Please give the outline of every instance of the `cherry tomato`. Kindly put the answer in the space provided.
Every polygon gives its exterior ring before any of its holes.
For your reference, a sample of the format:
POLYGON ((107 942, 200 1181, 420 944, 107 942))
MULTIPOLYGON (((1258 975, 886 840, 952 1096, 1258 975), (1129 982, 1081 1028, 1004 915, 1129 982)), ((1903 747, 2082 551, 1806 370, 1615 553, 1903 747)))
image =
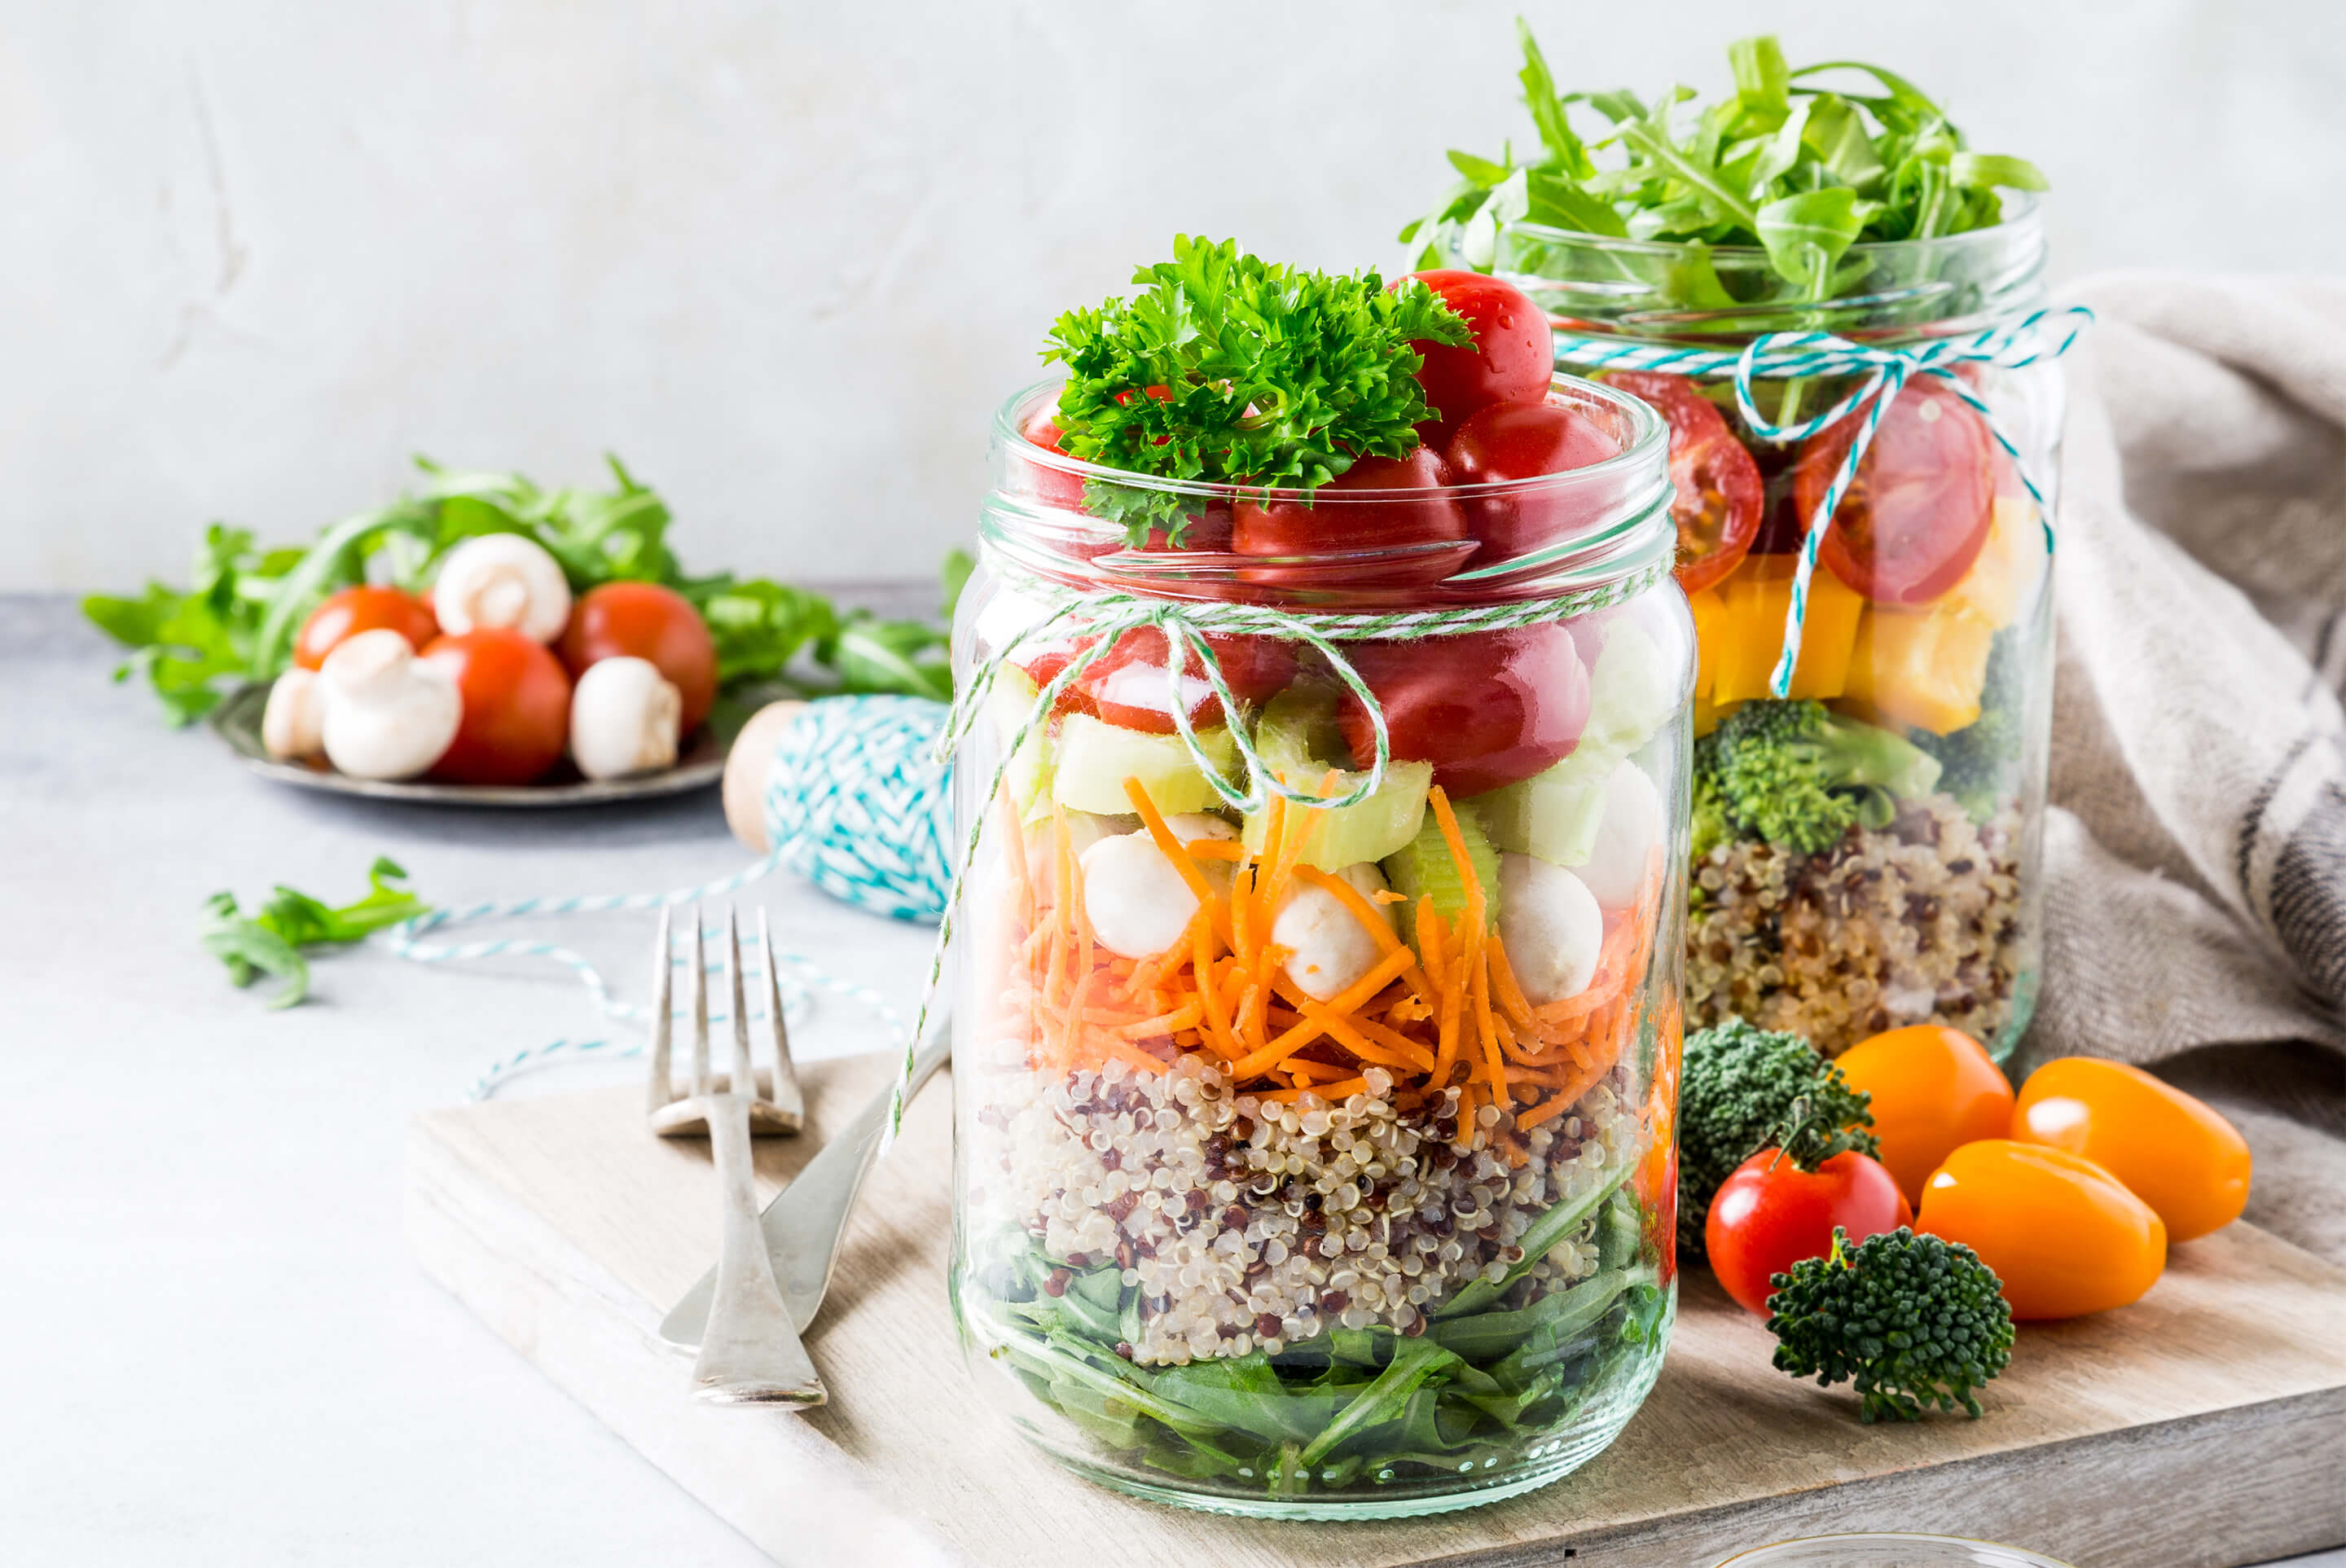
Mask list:
POLYGON ((1713 1270, 1727 1293, 1749 1311, 1765 1316, 1771 1278, 1801 1259, 1829 1254, 1835 1227, 1844 1227, 1852 1242, 1913 1223, 1907 1200, 1881 1162, 1851 1150, 1821 1161, 1814 1171, 1803 1171, 1772 1147, 1747 1159, 1719 1186, 1706 1218, 1705 1242, 1713 1270))
POLYGON ((601 585, 578 599, 556 648, 573 681, 591 665, 607 657, 628 656, 648 659, 678 689, 682 700, 681 734, 690 735, 708 715, 717 695, 719 661, 716 647, 707 623, 684 596, 655 583, 622 582, 601 585))
POLYGON ((1977 1140, 2004 1136, 2011 1123, 2014 1095, 2011 1084, 1978 1041, 1953 1028, 1924 1024, 1892 1030, 1868 1038, 1835 1059, 1851 1086, 1869 1093, 1881 1159, 1909 1200, 1920 1202, 1925 1181, 1957 1146, 1977 1140))
MULTIPOLYGON (((1015 469, 1024 475, 1027 486, 1045 507, 1078 512, 1083 505, 1085 481, 1081 475, 1051 465, 1022 457, 1014 460, 1015 469)), ((1063 432, 1047 412, 1031 417, 1019 432, 1028 443, 1046 450, 1064 453, 1063 432)))
POLYGON ((2055 1319, 2110 1309, 2139 1298, 2163 1271, 2168 1237, 2159 1216, 2100 1165, 2066 1151, 2003 1138, 1972 1142, 1954 1150, 1926 1183, 1916 1228, 1971 1247, 1998 1276, 2015 1319, 2055 1319))
MULTIPOLYGON (((1918 604, 1938 598, 1963 580, 1985 544, 1994 511, 1994 442, 1979 416, 1944 384, 1929 378, 1905 387, 1886 411, 1821 547, 1821 558, 1848 586, 1877 603, 1918 604)), ((1803 442, 1794 465, 1794 496, 1800 517, 1813 520, 1851 446, 1862 411, 1803 442)))
POLYGON ((1669 429, 1668 468, 1675 493, 1671 512, 1678 535, 1677 575, 1685 591, 1691 594, 1721 581, 1741 563, 1758 535, 1765 508, 1765 484, 1753 456, 1735 436, 1718 407, 1701 395, 1688 378, 1658 372, 1609 372, 1604 379, 1651 404, 1662 414, 1669 429))
MULTIPOLYGON (((1059 705, 1059 712, 1076 708, 1120 727, 1156 733, 1174 733, 1167 679, 1169 664, 1166 634, 1154 627, 1139 627, 1122 635, 1115 646, 1083 675, 1059 705)), ((1298 664, 1295 647, 1270 636, 1203 633, 1203 638, 1219 663, 1226 684, 1242 703, 1260 705, 1291 682, 1298 664)), ((1192 728, 1224 723, 1222 704, 1194 661, 1182 677, 1182 692, 1192 728)), ((1070 652, 1051 667, 1053 675, 1073 656, 1070 652)))
POLYGON ((477 628, 464 634, 439 637, 423 651, 422 657, 445 668, 459 685, 464 711, 457 737, 432 770, 434 778, 459 783, 516 784, 536 780, 561 759, 567 737, 571 682, 553 653, 523 634, 508 628, 477 628))
MULTIPOLYGON (((1536 402, 1516 402, 1487 405, 1467 417, 1449 443, 1445 456, 1458 484, 1478 484, 1532 479, 1602 463, 1618 454, 1618 445, 1586 413, 1576 408, 1536 402)), ((1471 528, 1491 556, 1501 559, 1528 555, 1569 536, 1586 522, 1587 504, 1578 498, 1534 489, 1525 493, 1474 498, 1469 502, 1471 528)))
POLYGON ((1242 499, 1236 504, 1231 548, 1238 555, 1316 558, 1299 566, 1249 568, 1248 580, 1277 584, 1306 581, 1341 567, 1353 585, 1435 582, 1456 568, 1467 551, 1423 547, 1461 545, 1469 538, 1465 512, 1445 488, 1452 481, 1448 469, 1432 449, 1421 446, 1403 458, 1363 457, 1310 499, 1280 499, 1267 504, 1242 499), (1394 553, 1388 561, 1337 562, 1333 556, 1394 553), (1402 493, 1382 500, 1386 492, 1402 493))
POLYGON ((421 649, 439 635, 438 624, 427 601, 396 587, 362 585, 343 588, 329 596, 305 620, 295 640, 292 657, 297 667, 313 670, 321 668, 327 655, 342 642, 362 631, 387 628, 399 632, 414 648, 421 649))
POLYGON ((2068 1151, 2102 1166, 2159 1215, 2171 1241, 2188 1240, 2212 1232, 2239 1217, 2249 1196, 2251 1153, 2236 1127, 2205 1103, 2126 1063, 2073 1056, 2047 1062, 2027 1078, 2009 1119, 2012 1138, 2068 1151))
POLYGON ((1553 332, 1544 311, 1523 291, 1501 279, 1469 270, 1433 270, 1410 275, 1424 282, 1468 323, 1474 341, 1471 345, 1449 345, 1423 340, 1411 344, 1424 359, 1417 378, 1437 416, 1434 433, 1420 433, 1430 442, 1445 437, 1473 412, 1493 402, 1543 400, 1554 376, 1553 332))
MULTIPOLYGON (((1344 652, 1382 708, 1393 758, 1433 763, 1433 783, 1462 799, 1534 776, 1572 753, 1587 721, 1591 698, 1587 675, 1566 626, 1548 623, 1521 629, 1430 637, 1407 643, 1347 643, 1344 652)), ((1374 728, 1364 708, 1347 691, 1339 708, 1339 723, 1355 768, 1366 769, 1374 759, 1374 728)))

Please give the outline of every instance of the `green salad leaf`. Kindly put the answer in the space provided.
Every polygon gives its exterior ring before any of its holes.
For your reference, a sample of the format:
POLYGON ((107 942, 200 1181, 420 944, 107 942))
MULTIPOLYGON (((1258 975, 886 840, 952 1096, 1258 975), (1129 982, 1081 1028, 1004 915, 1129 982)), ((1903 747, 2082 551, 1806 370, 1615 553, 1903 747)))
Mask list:
POLYGON ((264 972, 285 982, 269 1003, 272 1009, 296 1005, 307 996, 310 972, 304 949, 357 942, 377 931, 432 910, 403 884, 408 873, 388 857, 378 857, 368 872, 370 891, 362 897, 337 908, 280 883, 254 916, 244 915, 232 891, 217 892, 206 904, 207 924, 201 937, 204 947, 226 965, 232 983, 244 988, 264 972))
MULTIPOLYGON (((1465 344, 1472 337, 1464 321, 1420 281, 1388 290, 1376 272, 1330 274, 1270 263, 1240 251, 1235 241, 1179 236, 1171 260, 1143 267, 1133 275, 1138 292, 1061 315, 1042 356, 1068 369, 1055 418, 1068 454, 1123 470, 1170 480, 1316 489, 1364 456, 1401 457, 1419 444, 1414 427, 1433 414, 1415 378, 1423 361, 1413 341, 1465 344)), ((1188 524, 1184 497, 1094 483, 1086 486, 1086 509, 1124 527, 1136 546, 1158 527, 1178 545, 1188 524)))
MULTIPOLYGON (((1790 300, 1823 301, 1862 283, 1865 269, 1841 265, 1852 243, 1936 238, 2002 222, 2002 189, 2044 190, 2042 173, 2021 158, 1974 153, 1939 105, 1901 75, 1858 61, 1831 61, 1791 68, 1773 36, 1749 37, 1729 46, 1732 91, 1708 103, 1682 85, 1648 104, 1628 91, 1559 94, 1530 28, 1519 19, 1524 99, 1537 135, 1539 152, 1519 165, 1511 148, 1496 160, 1454 151, 1448 161, 1462 178, 1432 211, 1404 227, 1400 240, 1418 246, 1416 265, 1494 266, 1498 232, 1517 221, 1576 232, 1682 243, 1697 254, 1720 245, 1761 247, 1790 300), (1570 110, 1583 104, 1607 124, 1593 143, 1573 126, 1570 110), (1859 75, 1872 90, 1835 90, 1819 78, 1859 75)), ((1671 281, 1678 301, 1708 310, 1729 305, 1706 262, 1671 281)))

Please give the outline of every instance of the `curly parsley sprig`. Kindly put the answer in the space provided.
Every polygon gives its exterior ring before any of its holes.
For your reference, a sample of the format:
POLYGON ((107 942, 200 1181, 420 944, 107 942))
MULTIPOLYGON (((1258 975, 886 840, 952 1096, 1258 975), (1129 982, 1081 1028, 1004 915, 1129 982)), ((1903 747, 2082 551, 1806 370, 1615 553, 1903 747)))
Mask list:
MULTIPOLYGON (((1069 455, 1126 471, 1171 480, 1315 490, 1365 456, 1402 457, 1417 444, 1416 425, 1433 416, 1415 377, 1423 361, 1413 341, 1467 344, 1471 329, 1437 295, 1414 280, 1389 291, 1375 271, 1335 275, 1272 264, 1240 251, 1235 241, 1178 236, 1171 260, 1140 268, 1132 279, 1139 292, 1060 316, 1042 357, 1068 368, 1056 418, 1069 455)), ((1123 527, 1135 545, 1158 527, 1178 545, 1190 520, 1184 497, 1095 483, 1086 486, 1086 509, 1123 527)))

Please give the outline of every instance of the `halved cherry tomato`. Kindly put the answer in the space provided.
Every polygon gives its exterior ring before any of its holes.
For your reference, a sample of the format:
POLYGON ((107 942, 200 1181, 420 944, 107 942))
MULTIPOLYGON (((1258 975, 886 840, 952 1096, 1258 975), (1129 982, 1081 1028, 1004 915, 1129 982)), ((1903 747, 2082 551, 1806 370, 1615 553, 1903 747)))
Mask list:
POLYGON ((1438 581, 1463 561, 1469 532, 1464 511, 1445 488, 1453 482, 1447 467, 1432 449, 1421 446, 1403 458, 1363 457, 1307 500, 1239 501, 1235 507, 1232 550, 1239 555, 1265 557, 1327 557, 1396 553, 1389 559, 1246 569, 1247 580, 1274 584, 1321 577, 1341 566, 1349 583, 1382 585, 1438 581), (1384 492, 1402 493, 1388 500, 1379 498, 1384 492))
MULTIPOLYGON (((1445 456, 1458 483, 1479 484, 1530 479, 1587 466, 1618 455, 1618 444, 1583 411, 1542 402, 1513 402, 1487 405, 1467 417, 1449 443, 1445 456)), ((1528 555, 1567 537, 1588 520, 1586 502, 1535 489, 1525 493, 1481 497, 1470 501, 1470 527, 1488 556, 1500 560, 1528 555)))
MULTIPOLYGON (((1060 712, 1076 706, 1108 723, 1154 733, 1174 733, 1167 676, 1169 666, 1167 635, 1154 626, 1129 630, 1069 689, 1077 705, 1062 700, 1060 712)), ((1298 664, 1295 647, 1269 636, 1201 633, 1234 697, 1250 705, 1264 702, 1291 682, 1298 664)), ((1193 661, 1180 682, 1192 728, 1218 725, 1224 721, 1222 704, 1193 661)))
POLYGON ((1429 443, 1439 443, 1473 412, 1494 402, 1542 400, 1552 382, 1554 372, 1553 331, 1545 314, 1526 294, 1504 280, 1470 270, 1435 270, 1413 273, 1465 321, 1474 334, 1472 345, 1453 345, 1426 341, 1412 342, 1424 361, 1416 377, 1438 419, 1419 432, 1429 443))
POLYGON ((1972 1142, 1954 1150, 1926 1183, 1915 1228, 1971 1247, 1998 1276, 2015 1319, 2060 1319, 2113 1308, 2134 1301, 2150 1288, 2164 1268, 2168 1237, 2160 1217, 2101 1165, 2063 1150, 2002 1138, 1972 1142))
POLYGON ((1845 1228, 1851 1241, 1912 1225, 1912 1210, 1889 1173, 1878 1160, 1851 1150, 1825 1158, 1813 1171, 1803 1171, 1779 1149, 1770 1147, 1746 1160, 1720 1185, 1706 1217, 1705 1242, 1713 1272, 1729 1295, 1749 1312, 1765 1316, 1771 1278, 1802 1258, 1824 1257, 1831 1251, 1835 1227, 1845 1228))
MULTIPOLYGON (((1032 459, 1019 458, 1013 460, 1037 500, 1049 508, 1075 511, 1082 509, 1085 484, 1083 476, 1032 459)), ((1019 432, 1026 441, 1045 450, 1065 453, 1062 431, 1047 412, 1032 416, 1019 432)))
POLYGON ((292 657, 297 667, 313 670, 321 668, 327 655, 342 641, 362 631, 387 628, 397 631, 419 651, 440 634, 436 619, 426 600, 393 586, 361 585, 343 588, 329 596, 305 620, 295 640, 292 657))
POLYGON ((445 668, 460 687, 463 718, 455 739, 431 771, 434 778, 460 783, 519 784, 537 779, 561 759, 567 737, 571 682, 553 652, 515 630, 480 627, 460 635, 441 636, 423 651, 422 658, 445 668))
MULTIPOLYGON (((1994 442, 1979 416, 1952 389, 1927 378, 1904 387, 1885 412, 1821 546, 1821 557, 1847 585, 1879 604, 1920 604, 1937 598, 1956 585, 1969 571, 1985 544, 1994 514, 1994 442)), ((1854 439, 1862 410, 1802 443, 1794 468, 1794 499, 1800 519, 1813 520, 1854 439)))
POLYGON ((2047 1062, 2028 1077, 2009 1118, 2011 1137, 2068 1151, 2105 1167, 2159 1215, 2171 1242, 2206 1235, 2239 1217, 2249 1197, 2251 1153, 2236 1127, 2208 1105, 2129 1064, 2074 1056, 2047 1062))
POLYGON ((678 689, 682 700, 681 734, 690 735, 705 718, 717 697, 719 660, 708 624, 682 596, 660 585, 638 582, 603 584, 578 599, 556 648, 573 681, 591 665, 609 657, 632 656, 648 660, 678 689))
POLYGON ((1671 510, 1678 538, 1676 574, 1684 591, 1692 595, 1722 580, 1745 558, 1759 533, 1765 506, 1765 485, 1755 460, 1731 431, 1717 406, 1702 396, 1688 378, 1659 372, 1614 372, 1602 378, 1651 404, 1663 417, 1669 430, 1668 471, 1675 492, 1671 510))
MULTIPOLYGON (((1519 629, 1432 637, 1402 643, 1352 642, 1342 650, 1382 707, 1393 758, 1433 763, 1433 783, 1461 799, 1533 777, 1572 753, 1586 723, 1590 706, 1589 678, 1567 628, 1554 622, 1519 629)), ((1374 728, 1364 708, 1347 691, 1339 708, 1339 723, 1355 768, 1365 769, 1374 760, 1374 728)))
POLYGON ((1851 1086, 1869 1094, 1881 1160, 1909 1200, 1919 1202, 1928 1177, 1957 1146, 1977 1140, 2004 1136, 2011 1124, 2014 1095, 2010 1083, 1977 1040, 1953 1028, 1925 1024, 1896 1029, 1872 1036, 1835 1059, 1851 1086))

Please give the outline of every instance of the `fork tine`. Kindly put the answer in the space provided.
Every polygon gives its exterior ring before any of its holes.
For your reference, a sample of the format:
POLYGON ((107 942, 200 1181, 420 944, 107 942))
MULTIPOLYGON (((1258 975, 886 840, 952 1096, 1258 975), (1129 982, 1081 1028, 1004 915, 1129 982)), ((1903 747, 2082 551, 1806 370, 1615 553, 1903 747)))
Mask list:
POLYGON ((712 1093, 705 951, 703 932, 704 915, 698 902, 693 907, 693 926, 689 952, 691 977, 689 992, 694 1023, 692 1064, 692 1094, 698 1096, 712 1093))
POLYGON ((650 1052, 652 1057, 648 1095, 648 1108, 655 1113, 674 1099, 670 1073, 672 1022, 671 1016, 673 957, 670 909, 661 908, 654 963, 650 1052))
POLYGON ((737 909, 729 903, 725 962, 729 995, 729 1015, 733 1043, 730 1090, 753 1099, 758 1096, 744 992, 743 966, 737 909))
POLYGON ((768 1097, 786 1117, 794 1122, 803 1117, 803 1095, 798 1082, 787 1034, 787 1022, 779 985, 778 971, 766 909, 760 904, 758 914, 758 940, 763 970, 768 1039, 774 1056, 771 1090, 768 1097))

